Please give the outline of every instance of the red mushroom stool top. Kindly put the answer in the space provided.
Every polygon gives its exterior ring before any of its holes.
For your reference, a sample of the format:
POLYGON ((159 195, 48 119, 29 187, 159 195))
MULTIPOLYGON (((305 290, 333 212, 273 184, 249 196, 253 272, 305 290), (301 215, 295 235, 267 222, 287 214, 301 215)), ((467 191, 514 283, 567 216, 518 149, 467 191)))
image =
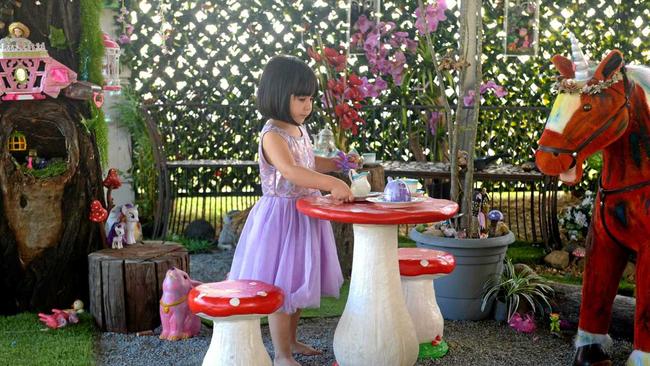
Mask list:
POLYGON ((400 275, 410 277, 426 275, 445 275, 451 273, 455 267, 455 258, 451 254, 441 251, 429 249, 415 248, 400 248, 398 254, 399 261, 400 275))
POLYGON ((220 282, 203 284, 193 288, 188 295, 188 302, 190 310, 197 315, 203 315, 211 317, 226 317, 258 314, 263 315, 274 313, 283 304, 284 298, 284 294, 281 288, 256 280, 228 280, 220 282))

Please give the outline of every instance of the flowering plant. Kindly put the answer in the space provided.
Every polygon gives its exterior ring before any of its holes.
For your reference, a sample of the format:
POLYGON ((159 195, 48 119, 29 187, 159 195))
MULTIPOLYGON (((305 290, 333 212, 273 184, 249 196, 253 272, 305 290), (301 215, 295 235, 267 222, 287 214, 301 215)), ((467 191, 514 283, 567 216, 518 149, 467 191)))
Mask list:
POLYGON ((561 228, 561 231, 567 241, 572 242, 584 242, 587 234, 591 219, 593 204, 594 204, 595 194, 590 191, 586 191, 585 196, 579 204, 565 208, 560 215, 558 222, 561 228))
POLYGON ((347 142, 349 133, 356 135, 360 126, 366 123, 360 114, 360 110, 366 98, 377 95, 381 90, 383 84, 379 83, 372 84, 368 82, 367 78, 362 78, 347 69, 347 57, 343 51, 323 46, 322 41, 319 36, 317 47, 309 48, 307 52, 310 58, 314 60, 318 66, 316 73, 319 80, 319 84, 323 89, 321 104, 324 111, 323 116, 334 134, 336 146, 339 150, 347 151, 347 142))
MULTIPOLYGON (((393 22, 369 22, 367 18, 361 16, 354 27, 356 31, 350 40, 358 47, 363 46, 370 70, 375 76, 376 81, 388 80, 401 89, 401 104, 417 104, 425 106, 419 117, 423 122, 421 126, 428 129, 434 137, 433 148, 430 152, 433 160, 449 162, 451 183, 450 198, 461 205, 462 222, 457 222, 457 236, 478 237, 471 213, 473 186, 473 161, 480 102, 476 102, 477 96, 492 90, 499 99, 507 94, 506 89, 492 81, 481 84, 481 29, 480 2, 461 2, 459 25, 461 34, 457 53, 438 54, 434 47, 433 39, 441 22, 446 20, 447 0, 419 0, 415 15, 415 33, 411 39, 409 33, 398 30, 393 22)), ((415 152, 419 146, 411 146, 412 142, 419 143, 416 135, 409 137, 409 147, 415 152)), ((402 113, 402 120, 409 118, 406 113, 402 113)))

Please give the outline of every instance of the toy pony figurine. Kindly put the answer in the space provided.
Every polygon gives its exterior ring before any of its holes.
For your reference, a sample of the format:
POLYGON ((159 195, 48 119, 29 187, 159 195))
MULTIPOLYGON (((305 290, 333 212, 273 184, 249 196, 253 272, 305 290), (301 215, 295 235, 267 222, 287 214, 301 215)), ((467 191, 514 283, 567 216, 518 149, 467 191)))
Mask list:
POLYGON ((137 205, 127 204, 121 206, 117 206, 112 209, 106 222, 107 242, 109 245, 113 246, 113 240, 116 235, 115 228, 118 223, 122 223, 124 228, 123 243, 130 245, 135 244, 142 240, 142 235, 141 226, 139 222, 138 209, 137 205))
POLYGON ((620 50, 612 50, 596 68, 592 69, 571 34, 573 61, 558 55, 551 59, 561 76, 556 86, 559 92, 549 116, 536 153, 536 162, 541 171, 549 175, 558 175, 561 180, 569 184, 576 184, 581 178, 583 161, 597 151, 603 150, 603 166, 593 212, 586 256, 579 324, 574 365, 611 365, 611 360, 604 348, 611 340, 607 334, 611 319, 612 305, 622 273, 626 266, 631 250, 637 253, 636 279, 637 285, 634 350, 628 360, 628 365, 650 365, 650 260, 650 240, 647 229, 650 225, 650 115, 647 98, 650 93, 650 68, 638 66, 625 66, 620 50))
POLYGON ((112 248, 115 249, 122 249, 123 247, 124 235, 125 231, 124 227, 124 223, 120 222, 119 222, 115 224, 113 229, 114 235, 112 239, 112 248))

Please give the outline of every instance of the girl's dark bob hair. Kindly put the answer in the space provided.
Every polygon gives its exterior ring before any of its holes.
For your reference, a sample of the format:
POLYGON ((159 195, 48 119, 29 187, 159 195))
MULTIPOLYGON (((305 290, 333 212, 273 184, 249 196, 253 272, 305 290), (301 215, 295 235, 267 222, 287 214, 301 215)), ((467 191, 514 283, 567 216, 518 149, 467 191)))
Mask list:
POLYGON ((279 55, 272 58, 266 65, 260 79, 257 92, 256 106, 259 112, 266 118, 287 122, 296 125, 300 125, 291 118, 290 110, 290 105, 291 95, 298 96, 314 96, 318 87, 317 79, 314 73, 305 62, 294 56, 279 55))

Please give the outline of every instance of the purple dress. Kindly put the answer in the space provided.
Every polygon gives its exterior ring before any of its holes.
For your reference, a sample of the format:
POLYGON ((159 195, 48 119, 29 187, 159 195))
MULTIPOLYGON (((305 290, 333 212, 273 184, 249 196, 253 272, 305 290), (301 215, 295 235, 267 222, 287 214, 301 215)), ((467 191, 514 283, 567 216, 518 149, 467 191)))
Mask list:
POLYGON ((329 222, 305 216, 296 209, 296 202, 299 197, 321 195, 318 190, 296 186, 287 180, 270 164, 265 160, 262 150, 262 136, 270 130, 283 137, 287 142, 295 163, 304 167, 315 169, 315 162, 310 139, 305 126, 300 127, 302 137, 292 137, 283 130, 267 122, 261 132, 258 153, 263 195, 250 212, 237 245, 230 273, 229 279, 249 279, 262 281, 283 288, 285 295, 285 301, 280 311, 293 314, 297 308, 320 307, 320 296, 333 296, 338 297, 343 278, 337 254, 333 232, 329 222))

